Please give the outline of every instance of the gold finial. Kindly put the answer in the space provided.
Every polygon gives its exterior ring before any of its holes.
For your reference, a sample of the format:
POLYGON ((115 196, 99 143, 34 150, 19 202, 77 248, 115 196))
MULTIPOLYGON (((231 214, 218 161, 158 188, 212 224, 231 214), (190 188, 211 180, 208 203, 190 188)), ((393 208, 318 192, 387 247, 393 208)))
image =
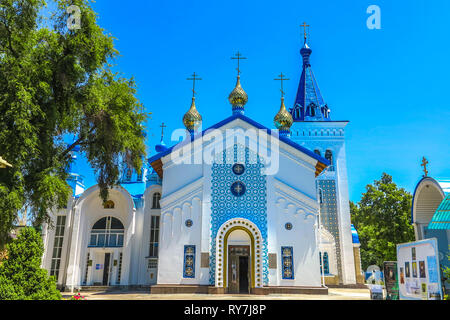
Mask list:
POLYGON ((231 104, 233 108, 233 112, 235 112, 242 113, 244 108, 243 109, 244 105, 248 102, 248 96, 244 90, 243 89, 240 83, 240 65, 239 63, 241 59, 246 59, 248 58, 242 56, 240 52, 238 51, 233 58, 232 56, 231 59, 236 59, 237 61, 237 80, 236 85, 232 92, 230 94, 228 98, 228 99, 231 104))
POLYGON ((187 80, 193 80, 193 88, 192 90, 193 94, 192 99, 191 106, 187 113, 183 116, 183 123, 188 131, 192 132, 197 129, 200 125, 202 121, 202 118, 200 114, 197 110, 195 104, 195 81, 197 80, 201 80, 203 79, 197 77, 198 75, 194 72, 192 76, 192 78, 187 78, 187 80))
POLYGON ((306 40, 309 32, 309 26, 311 25, 307 25, 305 21, 302 25, 299 26, 304 28, 304 41, 306 44, 306 40), (308 34, 306 30, 306 29, 308 26, 308 34))
POLYGON ((424 175, 422 176, 427 177, 428 172, 426 168, 426 165, 429 163, 425 157, 423 157, 421 166, 425 167, 424 168, 423 171, 424 169, 424 175))
POLYGON ((287 78, 281 73, 278 77, 280 78, 276 78, 273 80, 279 80, 281 84, 281 104, 280 108, 278 112, 274 118, 274 123, 277 129, 279 129, 284 134, 289 133, 291 127, 293 123, 293 119, 291 114, 287 111, 284 102, 283 80, 290 80, 287 78))

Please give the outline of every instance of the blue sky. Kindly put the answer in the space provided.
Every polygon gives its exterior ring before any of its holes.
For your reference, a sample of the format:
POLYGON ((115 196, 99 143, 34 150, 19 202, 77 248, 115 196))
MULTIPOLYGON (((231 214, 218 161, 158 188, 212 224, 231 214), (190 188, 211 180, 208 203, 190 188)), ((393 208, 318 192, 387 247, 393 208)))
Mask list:
MULTIPOLYGON (((99 16, 98 23, 116 38, 115 44, 122 56, 116 61, 117 67, 127 77, 133 76, 137 82, 139 99, 152 115, 148 123, 148 155, 154 154, 154 145, 159 142, 161 121, 167 124, 166 133, 182 127, 182 117, 190 105, 192 82, 185 80, 195 71, 203 78, 196 86, 197 96, 196 105, 203 118, 203 127, 208 127, 229 116, 232 110, 226 98, 235 85, 235 62, 229 58, 239 49, 248 59, 241 63, 241 83, 250 97, 246 107, 246 115, 266 126, 273 127, 273 118, 279 107, 279 82, 273 80, 281 71, 292 80, 285 82, 286 107, 292 107, 301 71, 301 58, 299 53, 302 43, 302 29, 298 26, 306 21, 310 26, 311 63, 323 96, 332 111, 332 120, 350 120, 346 130, 346 145, 350 200, 358 201, 366 185, 381 177, 382 171, 391 174, 398 185, 412 192, 422 173, 420 163, 423 155, 429 160, 429 175, 438 178, 450 178, 449 158, 450 154, 450 88, 448 78, 450 74, 450 42, 448 37, 450 12, 450 0, 416 1, 339 1, 331 0, 309 1, 193 1, 100 0, 92 5, 99 16), (377 4, 381 10, 381 30, 369 30, 366 25, 368 5, 377 4)), ((96 182, 92 172, 84 165, 87 188, 96 182)), ((165 143, 171 144, 167 133, 165 143)))

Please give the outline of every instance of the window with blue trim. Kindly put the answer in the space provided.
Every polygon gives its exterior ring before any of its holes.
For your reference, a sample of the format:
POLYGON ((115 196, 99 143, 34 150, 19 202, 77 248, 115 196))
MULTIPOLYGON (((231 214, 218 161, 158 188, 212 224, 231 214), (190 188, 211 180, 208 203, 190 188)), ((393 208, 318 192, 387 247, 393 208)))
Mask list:
POLYGON ((282 279, 294 279, 293 257, 293 247, 281 247, 282 267, 282 279))
POLYGON ((183 277, 186 278, 195 278, 195 245, 185 245, 184 248, 184 258, 183 277))

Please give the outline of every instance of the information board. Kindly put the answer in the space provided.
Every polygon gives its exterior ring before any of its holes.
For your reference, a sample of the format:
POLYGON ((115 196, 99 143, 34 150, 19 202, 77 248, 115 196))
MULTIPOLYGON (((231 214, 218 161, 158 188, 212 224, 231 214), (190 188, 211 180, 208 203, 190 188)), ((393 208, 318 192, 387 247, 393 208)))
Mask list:
POLYGON ((442 299, 441 294, 442 290, 440 280, 437 239, 434 238, 397 245, 397 269, 399 277, 399 297, 403 300, 438 300, 442 299))

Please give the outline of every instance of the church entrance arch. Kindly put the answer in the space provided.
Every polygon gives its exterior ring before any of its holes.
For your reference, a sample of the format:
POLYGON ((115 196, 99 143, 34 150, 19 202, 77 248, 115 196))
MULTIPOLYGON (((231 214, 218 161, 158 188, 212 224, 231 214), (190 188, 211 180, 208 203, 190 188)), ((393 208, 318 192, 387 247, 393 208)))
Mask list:
POLYGON ((262 260, 261 255, 262 249, 262 236, 257 226, 247 219, 238 218, 227 221, 223 224, 219 230, 216 242, 217 247, 216 286, 226 288, 228 293, 251 293, 252 288, 262 287, 262 260))

